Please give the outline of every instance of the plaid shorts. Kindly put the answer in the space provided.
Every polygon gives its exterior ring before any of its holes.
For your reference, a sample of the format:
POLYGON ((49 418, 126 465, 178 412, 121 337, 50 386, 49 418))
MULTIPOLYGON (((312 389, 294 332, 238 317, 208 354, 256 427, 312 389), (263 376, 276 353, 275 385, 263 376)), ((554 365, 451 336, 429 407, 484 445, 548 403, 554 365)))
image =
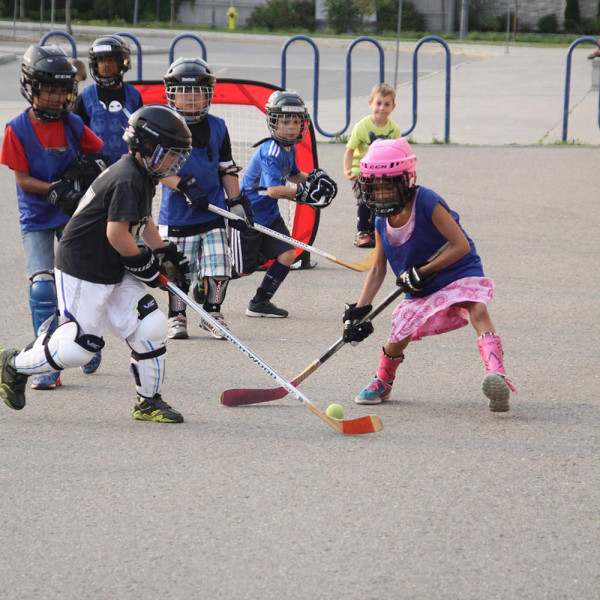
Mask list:
MULTIPOLYGON (((225 276, 230 277, 232 261, 226 230, 222 228, 215 228, 203 233, 184 237, 168 237, 169 241, 176 243, 180 249, 189 259, 192 284, 206 277, 225 276)), ((168 227, 160 225, 159 232, 164 239, 168 227)))

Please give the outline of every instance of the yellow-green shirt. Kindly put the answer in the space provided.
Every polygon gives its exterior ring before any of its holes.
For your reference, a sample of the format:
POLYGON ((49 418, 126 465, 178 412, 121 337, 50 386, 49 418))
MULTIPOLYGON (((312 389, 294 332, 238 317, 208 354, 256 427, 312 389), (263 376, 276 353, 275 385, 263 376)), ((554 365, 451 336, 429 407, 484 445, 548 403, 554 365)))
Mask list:
POLYGON ((352 163, 352 173, 358 176, 360 172, 359 168, 361 159, 363 158, 372 142, 378 139, 397 139, 401 137, 401 132, 399 127, 395 122, 388 118, 387 123, 382 127, 377 127, 369 115, 358 122, 354 127, 347 143, 346 147, 354 151, 352 163))

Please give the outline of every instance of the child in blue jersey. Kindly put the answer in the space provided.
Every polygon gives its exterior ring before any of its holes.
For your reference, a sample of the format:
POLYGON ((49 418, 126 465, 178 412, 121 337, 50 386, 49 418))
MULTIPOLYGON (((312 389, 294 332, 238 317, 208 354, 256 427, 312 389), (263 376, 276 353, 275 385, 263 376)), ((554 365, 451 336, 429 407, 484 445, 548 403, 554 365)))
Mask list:
MULTIPOLYGON (((310 117, 302 99, 295 91, 275 91, 266 103, 267 122, 273 138, 262 143, 251 159, 242 180, 242 192, 250 198, 255 222, 285 235, 290 235, 278 208, 278 199, 282 197, 295 201, 301 195, 309 176, 296 166, 296 144, 301 142, 309 129, 310 117), (286 186, 287 182, 298 184, 297 189, 286 186)), ((273 304, 271 299, 288 274, 296 256, 294 246, 250 228, 242 231, 233 233, 231 242, 236 270, 240 276, 248 276, 269 260, 274 259, 246 310, 246 315, 253 317, 264 317, 283 318, 288 316, 288 311, 273 304)))
POLYGON ((470 321, 478 335, 478 347, 486 370, 482 386, 492 412, 509 411, 509 397, 514 388, 504 372, 502 345, 488 313, 487 305, 493 297, 494 282, 484 275, 481 261, 472 242, 460 225, 458 214, 452 211, 441 197, 428 188, 416 186, 416 158, 405 138, 395 140, 376 140, 360 163, 363 192, 368 206, 375 214, 376 256, 357 304, 347 305, 344 317, 344 342, 360 342, 373 332, 373 326, 369 320, 361 322, 371 310, 371 304, 384 279, 388 260, 397 278, 397 284, 404 289, 406 298, 393 312, 391 334, 381 353, 380 364, 375 378, 354 399, 359 404, 376 404, 389 399, 396 371, 404 358, 404 351, 410 342, 465 326, 470 321), (426 261, 447 243, 447 247, 430 262, 426 261))
MULTIPOLYGON (((221 216, 207 210, 209 204, 245 215, 240 194, 238 174, 239 169, 233 160, 228 130, 224 120, 209 113, 216 79, 208 64, 200 58, 179 58, 169 68, 164 78, 168 104, 184 118, 192 134, 192 153, 178 176, 165 179, 162 189, 162 198, 158 221, 160 234, 178 245, 190 261, 193 297, 222 325, 227 327, 221 308, 231 275, 231 256, 225 221, 221 216)), ((169 326, 168 337, 172 339, 188 338, 186 306, 177 296, 169 293, 169 326)), ((220 332, 202 321, 200 326, 217 339, 224 339, 220 332)), ((231 220, 231 226, 245 226, 245 222, 231 220)))
MULTIPOLYGON (((75 178, 85 188, 92 180, 84 181, 79 176, 89 170, 93 179, 102 169, 96 161, 102 155, 96 154, 102 147, 102 141, 82 123, 80 118, 70 113, 77 91, 76 70, 63 50, 56 46, 31 45, 25 53, 21 67, 21 92, 32 106, 6 125, 0 161, 15 173, 20 223, 30 285, 29 295, 33 326, 36 336, 43 325, 51 332, 55 327, 58 307, 54 277, 54 247, 82 195, 81 190, 75 190, 75 178), (84 154, 91 161, 86 165, 80 160, 84 154)), ((59 373, 36 375, 31 389, 49 390, 61 385, 59 373)))
POLYGON ((73 112, 81 117, 86 125, 104 141, 103 152, 110 157, 111 163, 115 163, 124 154, 128 154, 128 147, 122 137, 129 118, 143 104, 140 94, 136 88, 123 81, 123 76, 131 67, 131 53, 127 44, 120 35, 106 35, 95 40, 89 50, 89 70, 96 84, 86 87, 76 99, 73 112))

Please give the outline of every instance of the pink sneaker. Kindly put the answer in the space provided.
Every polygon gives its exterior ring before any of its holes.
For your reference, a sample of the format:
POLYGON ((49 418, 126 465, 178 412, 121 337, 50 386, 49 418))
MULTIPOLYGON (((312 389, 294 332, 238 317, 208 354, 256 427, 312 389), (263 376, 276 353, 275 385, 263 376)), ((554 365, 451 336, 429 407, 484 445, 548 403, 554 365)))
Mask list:
POLYGON ((363 389, 355 399, 355 403, 365 405, 378 404, 389 399, 391 393, 392 385, 383 381, 376 377, 375 377, 368 386, 363 389))

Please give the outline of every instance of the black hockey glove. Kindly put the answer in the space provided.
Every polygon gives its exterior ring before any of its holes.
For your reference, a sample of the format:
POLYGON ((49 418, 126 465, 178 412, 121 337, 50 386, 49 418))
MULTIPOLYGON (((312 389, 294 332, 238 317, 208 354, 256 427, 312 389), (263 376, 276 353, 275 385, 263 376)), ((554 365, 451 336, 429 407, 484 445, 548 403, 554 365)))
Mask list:
POLYGON ((182 289, 186 294, 189 290, 190 284, 190 263, 188 258, 173 241, 168 241, 166 246, 154 250, 153 252, 160 262, 160 265, 165 272, 168 278, 182 289))
POLYGON ((252 209, 251 202, 247 195, 243 191, 239 196, 232 198, 226 198, 226 204, 229 211, 238 216, 243 218, 245 220, 235 220, 233 219, 229 220, 229 225, 237 230, 242 231, 246 229, 247 225, 254 225, 254 214, 252 209))
POLYGON ((84 191, 89 187, 99 174, 103 172, 110 164, 110 157, 103 153, 93 153, 76 162, 68 168, 64 173, 62 179, 74 183, 78 182, 80 191, 84 191))
POLYGON ((436 273, 432 273, 428 275, 419 275, 418 269, 427 263, 418 263, 410 267, 398 276, 396 281, 396 285, 402 288, 405 293, 414 294, 422 292, 425 289, 433 282, 436 277, 436 273))
POLYGON ((190 174, 184 174, 181 178, 177 186, 178 191, 185 195, 188 204, 194 212, 201 213, 208 211, 209 199, 206 193, 199 185, 195 177, 190 174))
POLYGON ((344 326, 343 331, 343 341, 355 345, 365 339, 374 331, 374 327, 369 319, 362 322, 360 321, 372 311, 372 305, 367 305, 356 308, 356 303, 352 304, 346 304, 343 319, 344 326))
POLYGON ((333 200, 337 194, 337 185, 335 181, 327 175, 327 173, 322 169, 313 169, 308 175, 308 179, 307 181, 310 185, 314 182, 323 182, 323 190, 331 190, 331 200, 333 200))
POLYGON ((141 281, 150 287, 156 288, 159 287, 166 289, 159 282, 158 278, 161 273, 160 262, 148 247, 145 246, 140 249, 140 254, 131 257, 121 256, 121 262, 124 268, 141 281))
POLYGON ((302 204, 307 204, 315 208, 323 208, 329 205, 337 193, 337 186, 328 179, 322 178, 308 181, 304 184, 298 184, 296 193, 295 202, 302 204))
POLYGON ((51 187, 47 189, 45 196, 46 200, 52 205, 68 216, 72 216, 76 210, 80 200, 84 194, 74 189, 74 184, 68 181, 61 180, 51 185, 51 187))

